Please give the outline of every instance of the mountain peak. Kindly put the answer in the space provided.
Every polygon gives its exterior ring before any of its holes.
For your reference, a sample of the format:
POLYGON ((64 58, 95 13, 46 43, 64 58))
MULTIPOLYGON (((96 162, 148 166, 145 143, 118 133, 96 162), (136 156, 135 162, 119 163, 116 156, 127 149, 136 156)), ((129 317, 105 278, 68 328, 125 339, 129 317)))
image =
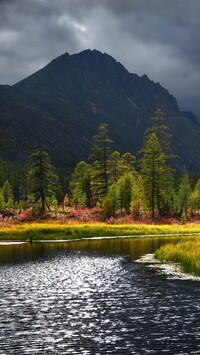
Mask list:
MULTIPOLYGON (((14 138, 20 130, 18 126, 20 121, 22 132, 26 128, 26 134, 22 133, 24 141, 22 145, 26 148, 34 139, 34 134, 39 131, 55 165, 63 165, 67 161, 73 164, 82 159, 87 159, 91 146, 91 138, 96 132, 100 124, 104 122, 109 124, 113 141, 116 143, 114 148, 124 153, 128 151, 134 154, 142 147, 144 133, 150 123, 147 118, 152 116, 158 107, 166 113, 166 119, 174 137, 175 154, 179 155, 182 159, 181 164, 198 167, 198 149, 200 130, 193 119, 189 119, 181 114, 176 100, 165 88, 149 79, 146 74, 140 77, 136 74, 131 74, 122 64, 118 62, 110 55, 97 50, 87 49, 79 53, 73 54, 65 53, 56 58, 45 67, 29 77, 14 85, 8 101, 8 95, 4 95, 5 103, 0 97, 0 107, 6 112, 0 117, 11 117, 6 125, 13 133, 14 138), (189 141, 196 142, 191 146, 192 151, 186 163, 189 141), (8 107, 15 107, 14 113, 6 111, 8 107), (28 142, 24 139, 28 136, 28 142)), ((21 141, 17 136, 16 141, 21 141)))

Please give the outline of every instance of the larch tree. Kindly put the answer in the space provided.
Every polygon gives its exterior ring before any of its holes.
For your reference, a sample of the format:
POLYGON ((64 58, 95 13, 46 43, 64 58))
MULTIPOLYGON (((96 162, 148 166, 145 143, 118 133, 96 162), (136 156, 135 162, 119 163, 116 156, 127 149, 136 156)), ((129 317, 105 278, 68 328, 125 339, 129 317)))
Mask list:
POLYGON ((143 179, 141 175, 137 173, 135 176, 134 183, 132 189, 131 209, 132 214, 136 217, 140 217, 141 215, 145 215, 146 211, 146 201, 144 188, 143 179))
POLYGON ((199 181, 197 181, 193 191, 192 190, 190 201, 191 199, 191 205, 193 209, 193 211, 197 212, 198 214, 200 211, 200 179, 197 180, 199 181))
POLYGON ((39 210, 40 208, 41 214, 45 212, 46 208, 50 210, 50 206, 49 201, 51 199, 55 199, 55 194, 58 178, 53 167, 49 161, 48 153, 39 146, 39 149, 35 152, 31 154, 30 161, 30 165, 28 175, 28 183, 29 191, 34 197, 34 203, 38 202, 40 205, 39 210))
POLYGON ((156 180, 156 185, 154 193, 156 203, 156 207, 159 214, 165 214, 170 212, 172 208, 172 204, 174 192, 173 186, 174 182, 173 173, 173 169, 171 165, 171 161, 176 157, 171 154, 171 142, 170 144, 171 134, 169 128, 165 123, 165 114, 160 108, 155 111, 154 117, 149 118, 153 124, 145 133, 144 144, 149 138, 152 134, 156 134, 155 135, 159 144, 159 148, 162 152, 163 159, 162 168, 157 175, 156 180))
POLYGON ((75 205, 79 205, 84 206, 91 207, 91 165, 88 164, 84 161, 80 161, 77 165, 73 173, 72 173, 70 182, 69 186, 72 196, 72 203, 75 205))
POLYGON ((173 159, 171 158, 175 157, 170 154, 169 154, 171 147, 170 140, 172 135, 171 135, 169 127, 165 124, 166 119, 166 115, 162 110, 158 108, 155 112, 153 117, 150 118, 151 123, 152 121, 152 126, 146 130, 145 135, 148 136, 153 133, 155 133, 160 144, 161 148, 166 155, 167 160, 168 159, 173 159))
POLYGON ((112 152, 111 145, 113 141, 109 138, 108 133, 108 129, 109 125, 104 123, 99 126, 98 134, 96 134, 93 138, 93 144, 92 151, 90 157, 90 159, 95 170, 94 174, 92 175, 95 175, 95 180, 96 180, 94 184, 98 188, 98 192, 99 196, 100 199, 106 195, 108 191, 109 181, 109 166, 110 156, 112 152))
POLYGON ((145 194, 147 199, 147 204, 151 210, 151 215, 154 219, 156 208, 158 211, 159 204, 159 200, 158 191, 161 177, 164 172, 164 165, 166 160, 165 155, 162 150, 158 139, 155 133, 151 133, 147 139, 145 140, 144 145, 141 151, 142 157, 140 161, 141 171, 142 178, 143 178, 145 194))
POLYGON ((185 170, 184 170, 180 180, 179 188, 178 193, 179 209, 180 215, 185 214, 185 216, 187 216, 189 207, 191 194, 192 190, 191 189, 191 185, 188 172, 185 170))
POLYGON ((112 184, 117 182, 121 175, 121 156, 119 152, 118 151, 114 151, 110 156, 109 161, 110 159, 110 168, 109 181, 109 185, 113 185, 112 184))
POLYGON ((121 172, 123 176, 123 174, 134 173, 135 171, 135 167, 136 157, 130 153, 128 152, 124 154, 123 154, 121 158, 121 172))
POLYGON ((14 199, 13 190, 11 185, 9 181, 7 179, 4 185, 3 184, 2 190, 4 198, 4 200, 6 204, 7 207, 13 207, 14 203, 14 199))
POLYGON ((131 202, 132 198, 132 190, 134 183, 135 180, 133 174, 129 172, 130 173, 125 174, 119 179, 117 183, 118 190, 119 206, 121 211, 121 215, 125 210, 125 213, 130 213, 131 202))

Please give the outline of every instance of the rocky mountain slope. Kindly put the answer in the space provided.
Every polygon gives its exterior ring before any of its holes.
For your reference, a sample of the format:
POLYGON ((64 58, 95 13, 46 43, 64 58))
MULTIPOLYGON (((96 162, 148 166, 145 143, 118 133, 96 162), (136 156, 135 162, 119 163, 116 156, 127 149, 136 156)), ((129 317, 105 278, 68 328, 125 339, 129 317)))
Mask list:
POLYGON ((108 55, 95 50, 86 50, 78 54, 70 55, 66 53, 55 59, 42 69, 13 86, 0 86, 0 133, 2 143, 1 156, 10 160, 16 159, 21 160, 26 158, 33 148, 37 146, 38 138, 40 136, 55 165, 59 167, 73 166, 77 161, 88 158, 92 143, 92 137, 97 131, 99 124, 104 122, 110 124, 110 136, 114 141, 113 148, 123 152, 129 151, 135 154, 142 147, 143 135, 150 123, 148 119, 158 107, 166 112, 166 122, 169 126, 173 135, 172 145, 174 153, 180 157, 176 161, 176 165, 180 169, 184 166, 193 171, 200 171, 200 126, 191 114, 181 113, 176 100, 169 92, 158 83, 154 83, 145 75, 140 77, 127 71, 124 66, 108 55))

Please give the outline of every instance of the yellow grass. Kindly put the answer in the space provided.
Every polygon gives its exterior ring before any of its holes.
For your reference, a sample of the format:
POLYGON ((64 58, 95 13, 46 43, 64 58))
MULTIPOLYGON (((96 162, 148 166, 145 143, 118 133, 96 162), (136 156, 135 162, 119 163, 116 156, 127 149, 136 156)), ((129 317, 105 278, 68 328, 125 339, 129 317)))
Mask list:
POLYGON ((0 226, 0 240, 16 239, 20 240, 30 238, 34 240, 39 239, 59 239, 82 238, 104 236, 126 236, 134 235, 132 236, 141 235, 171 235, 176 234, 187 235, 189 234, 194 235, 200 233, 200 224, 192 224, 180 225, 176 224, 172 225, 158 225, 136 224, 123 224, 111 225, 104 223, 86 223, 82 224, 78 223, 68 224, 60 224, 57 222, 43 223, 34 222, 30 223, 18 224, 7 226, 0 226))
POLYGON ((178 263, 180 263, 184 271, 188 273, 192 273, 196 275, 200 276, 200 237, 197 237, 191 240, 183 240, 175 245, 169 244, 162 247, 155 253, 155 257, 161 260, 170 261, 178 263))

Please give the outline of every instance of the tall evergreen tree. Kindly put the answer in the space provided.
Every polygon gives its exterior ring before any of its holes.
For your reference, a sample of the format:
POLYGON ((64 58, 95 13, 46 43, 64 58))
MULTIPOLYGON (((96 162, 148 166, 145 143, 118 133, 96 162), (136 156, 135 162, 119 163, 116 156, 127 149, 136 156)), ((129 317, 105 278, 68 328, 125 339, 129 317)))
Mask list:
POLYGON ((75 206, 77 204, 83 206, 91 207, 91 166, 84 161, 80 161, 77 165, 72 175, 71 176, 71 180, 69 185, 71 193, 72 193, 72 202, 75 206))
POLYGON ((100 125, 98 133, 93 138, 94 144, 93 142, 92 152, 90 156, 90 160, 92 161, 95 171, 96 184, 98 187, 98 192, 100 199, 106 195, 108 190, 109 173, 109 162, 110 156, 112 152, 111 147, 112 140, 109 138, 108 133, 108 127, 109 125, 104 123, 100 125))
POLYGON ((166 125, 165 120, 166 115, 165 114, 162 110, 158 108, 155 112, 153 117, 149 118, 152 123, 152 127, 148 128, 145 134, 146 134, 147 138, 150 134, 155 133, 162 149, 166 156, 166 159, 171 159, 174 157, 170 153, 171 144, 170 143, 171 135, 169 127, 166 125))
POLYGON ((119 191, 118 187, 116 183, 113 183, 110 187, 108 191, 108 194, 103 198, 102 205, 102 209, 105 218, 115 217, 116 211, 118 210, 119 206, 119 191))
POLYGON ((109 161, 110 159, 110 168, 109 181, 109 185, 113 185, 112 184, 117 182, 121 175, 121 156, 119 152, 118 151, 114 151, 110 156, 109 161))
POLYGON ((194 188, 194 189, 191 194, 191 203, 193 210, 199 213, 200 211, 200 179, 198 179, 198 180, 194 188))
MULTIPOLYGON (((171 146, 170 141, 171 135, 168 127, 165 123, 165 115, 161 109, 157 109, 154 116, 150 119, 153 124, 151 128, 147 129, 146 134, 145 132, 144 146, 148 143, 151 136, 155 135, 159 146, 158 151, 162 152, 162 164, 157 172, 155 172, 155 184, 151 187, 153 188, 151 201, 155 200, 154 201, 154 205, 158 211, 159 214, 164 214, 169 213, 172 206, 172 202, 174 193, 173 186, 174 181, 173 176, 173 170, 170 164, 171 160, 175 158, 175 156, 171 154, 171 146)), ((144 165, 143 167, 143 173, 144 171, 144 165)), ((153 216, 154 214, 152 209, 153 216)))
POLYGON ((155 215, 155 210, 159 208, 159 198, 158 193, 161 177, 164 172, 164 165, 166 160, 165 155, 162 150, 158 139, 155 133, 151 133, 149 137, 145 140, 143 148, 141 152, 142 156, 140 163, 141 167, 141 174, 143 178, 144 184, 145 193, 147 198, 147 203, 151 210, 151 215, 154 219, 155 215))
POLYGON ((27 201, 27 182, 28 166, 17 163, 11 165, 10 183, 11 183, 13 189, 14 201, 16 202, 23 201, 27 201))
POLYGON ((130 153, 128 152, 124 154, 123 154, 121 158, 121 171, 122 175, 124 174, 128 174, 129 172, 132 173, 135 171, 135 167, 136 157, 130 153))
POLYGON ((48 199, 55 198, 56 187, 58 179, 54 169, 49 161, 48 153, 39 146, 39 149, 35 152, 31 154, 30 161, 30 166, 28 174, 28 181, 29 191, 34 197, 34 202, 40 202, 40 210, 43 214, 46 208, 50 209, 48 199))
POLYGON ((126 213, 130 213, 131 202, 132 198, 132 191, 134 183, 134 177, 132 173, 129 173, 124 175, 117 181, 119 204, 121 212, 121 214, 124 210, 126 213))
POLYGON ((132 191, 131 206, 131 210, 132 214, 136 217, 140 217, 138 216, 143 215, 146 213, 146 201, 144 188, 143 179, 141 175, 139 174, 135 174, 134 185, 133 183, 132 191))
POLYGON ((7 207, 13 207, 14 205, 14 197, 12 187, 9 181, 7 180, 3 186, 2 188, 2 192, 4 197, 4 201, 5 201, 7 207))
POLYGON ((178 192, 179 210, 181 216, 183 213, 187 216, 190 201, 191 193, 191 185, 188 173, 186 170, 184 170, 181 178, 178 192))
POLYGON ((2 189, 0 189, 0 212, 4 212, 3 211, 6 206, 6 204, 4 198, 2 189))

